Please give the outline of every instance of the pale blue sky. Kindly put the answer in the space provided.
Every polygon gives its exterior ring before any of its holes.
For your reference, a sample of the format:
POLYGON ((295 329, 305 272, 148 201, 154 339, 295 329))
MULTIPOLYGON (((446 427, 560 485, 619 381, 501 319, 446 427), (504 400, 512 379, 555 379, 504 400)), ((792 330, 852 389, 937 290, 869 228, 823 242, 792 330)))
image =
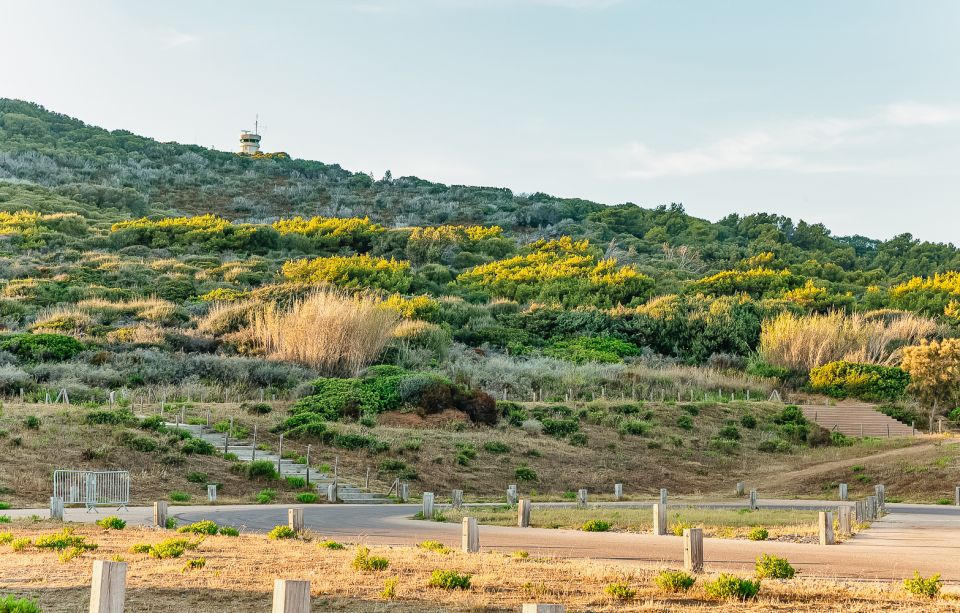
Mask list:
POLYGON ((707 1, 577 0, 320 0, 314 2, 90 1, 1 1, 5 53, 0 78, 0 96, 27 99, 107 128, 123 128, 155 138, 233 149, 240 128, 252 128, 254 113, 261 113, 265 148, 381 174, 386 170, 445 182, 490 185, 584 197, 611 204, 630 201, 647 206, 679 201, 692 213, 714 220, 730 212, 770 211, 825 224, 839 234, 859 233, 884 238, 906 231, 926 240, 960 241, 960 0, 707 1))

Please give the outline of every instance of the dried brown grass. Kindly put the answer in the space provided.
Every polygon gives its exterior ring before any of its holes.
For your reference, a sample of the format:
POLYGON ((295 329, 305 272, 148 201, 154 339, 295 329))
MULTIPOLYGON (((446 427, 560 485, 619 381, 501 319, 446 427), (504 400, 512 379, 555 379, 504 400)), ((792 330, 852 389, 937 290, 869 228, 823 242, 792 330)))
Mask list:
POLYGON ((389 341, 399 319, 397 313, 379 307, 375 299, 364 296, 352 296, 331 290, 320 290, 297 301, 288 309, 281 309, 274 305, 267 305, 260 311, 252 314, 250 329, 255 340, 269 358, 297 362, 315 368, 325 374, 341 376, 356 376, 379 355, 389 341))

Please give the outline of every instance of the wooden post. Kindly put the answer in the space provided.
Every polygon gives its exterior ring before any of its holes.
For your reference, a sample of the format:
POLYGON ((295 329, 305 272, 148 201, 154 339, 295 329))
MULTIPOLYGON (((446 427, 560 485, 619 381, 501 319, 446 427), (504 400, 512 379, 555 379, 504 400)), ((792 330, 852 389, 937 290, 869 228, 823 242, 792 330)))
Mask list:
POLYGON ((462 551, 468 553, 475 553, 479 551, 479 531, 476 517, 464 517, 462 520, 462 551))
POLYGON ((523 603, 521 613, 565 613, 565 605, 560 604, 523 603))
POLYGON ((252 442, 251 461, 252 462, 256 460, 257 442, 257 425, 255 422, 254 426, 252 442))
POLYGON ((618 483, 614 485, 614 497, 616 501, 622 500, 623 496, 623 483, 618 483))
POLYGON ((153 506, 154 524, 155 528, 166 529, 167 519, 167 508, 168 506, 166 501, 156 501, 153 506))
POLYGON ((660 536, 666 535, 667 531, 667 522, 666 505, 662 503, 652 505, 653 517, 653 534, 660 536))
POLYGON ((409 485, 406 483, 400 483, 399 486, 399 494, 401 502, 405 503, 409 502, 409 485))
POLYGON ((745 482, 741 481, 740 481, 736 483, 736 496, 741 497, 745 494, 745 482))
POLYGON ((452 490, 451 504, 452 508, 456 509, 460 509, 463 504, 463 490, 452 490))
POLYGON ((749 508, 752 510, 757 510, 758 506, 758 495, 756 489, 752 489, 750 492, 749 503, 749 508))
POLYGON ((846 483, 839 483, 839 500, 844 501, 848 500, 848 487, 846 483))
POLYGON ((833 517, 833 513, 821 511, 818 517, 818 528, 820 545, 834 545, 833 517))
POLYGON ((281 467, 282 456, 283 444, 283 438, 284 436, 282 432, 279 436, 279 441, 277 463, 277 472, 282 478, 281 467))
POLYGON ((847 506, 838 507, 838 523, 839 533, 844 536, 848 536, 852 534, 851 523, 851 507, 847 506))
POLYGON ((960 487, 955 487, 955 506, 960 506, 960 487))
POLYGON ((588 493, 587 489, 579 489, 577 496, 577 506, 584 509, 587 505, 588 493))
POLYGON ((64 502, 62 497, 50 497, 50 518, 53 520, 63 521, 64 509, 64 502))
POLYGON ((875 495, 877 499, 878 510, 883 512, 885 504, 885 485, 879 484, 875 486, 875 495))
POLYGON ((371 470, 369 466, 367 466, 366 469, 366 473, 364 487, 366 489, 370 488, 369 487, 370 472, 371 470))
POLYGON ((518 508, 518 527, 524 528, 529 527, 530 523, 531 509, 531 501, 528 499, 523 499, 519 501, 518 508))
POLYGON ((305 483, 309 488, 310 482, 311 456, 312 445, 308 443, 307 447, 306 456, 305 482, 305 483))
POLYGON ((507 499, 508 505, 512 506, 516 504, 518 500, 517 485, 512 484, 507 487, 507 499))
POLYGON ((703 533, 701 528, 686 528, 683 532, 684 554, 684 567, 688 572, 699 573, 703 571, 703 533))
POLYGON ((660 499, 660 504, 666 505, 667 503, 668 493, 667 489, 663 488, 661 488, 659 493, 660 499))
POLYGON ((422 513, 423 519, 428 520, 433 518, 434 512, 434 494, 431 492, 424 492, 422 496, 422 513))
POLYGON ((89 613, 123 613, 125 597, 127 563, 101 560, 95 560, 93 566, 89 613))
POLYGON ((855 521, 859 523, 860 522, 864 521, 863 502, 862 500, 856 500, 854 508, 855 516, 855 521))
POLYGON ((208 484, 207 487, 208 502, 215 503, 217 499, 217 484, 208 484))
POLYGON ((298 534, 302 532, 304 528, 304 512, 303 508, 288 508, 288 527, 298 534))
POLYGON ((311 613, 310 581, 302 580, 291 580, 275 579, 274 586, 272 613, 311 613))

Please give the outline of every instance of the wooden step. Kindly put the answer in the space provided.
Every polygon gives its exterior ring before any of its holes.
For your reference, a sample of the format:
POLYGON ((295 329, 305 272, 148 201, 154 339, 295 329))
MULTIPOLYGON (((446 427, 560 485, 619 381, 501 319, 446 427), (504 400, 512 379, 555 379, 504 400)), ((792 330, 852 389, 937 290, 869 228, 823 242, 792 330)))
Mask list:
POLYGON ((853 405, 825 406, 808 405, 800 407, 805 417, 830 431, 837 431, 849 437, 910 437, 915 436, 915 430, 911 426, 898 421, 880 412, 872 405, 853 405))

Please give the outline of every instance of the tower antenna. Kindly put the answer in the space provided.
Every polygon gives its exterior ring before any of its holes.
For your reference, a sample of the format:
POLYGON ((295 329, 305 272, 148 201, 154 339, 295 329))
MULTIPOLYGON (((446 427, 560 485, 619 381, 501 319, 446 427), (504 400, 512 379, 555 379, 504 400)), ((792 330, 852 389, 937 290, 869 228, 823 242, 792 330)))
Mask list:
POLYGON ((259 121, 258 120, 258 112, 255 116, 255 129, 254 133, 257 134, 259 134, 259 130, 258 125, 259 121))

